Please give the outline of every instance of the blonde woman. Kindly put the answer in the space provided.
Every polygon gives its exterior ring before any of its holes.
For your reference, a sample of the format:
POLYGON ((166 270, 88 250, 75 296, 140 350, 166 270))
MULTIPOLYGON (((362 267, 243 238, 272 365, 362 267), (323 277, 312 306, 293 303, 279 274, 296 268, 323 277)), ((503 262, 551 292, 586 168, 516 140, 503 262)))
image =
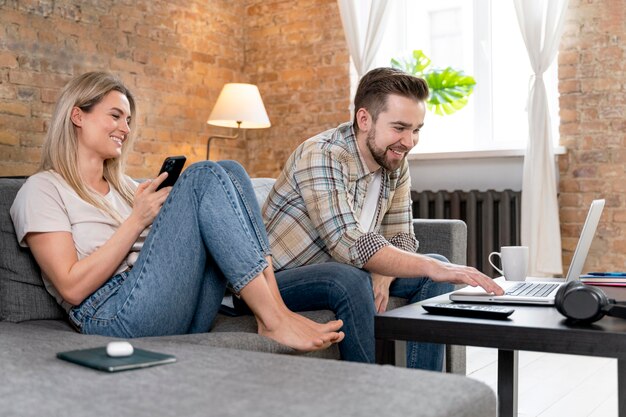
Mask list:
POLYGON ((167 175, 138 184, 123 173, 125 157, 131 145, 135 114, 135 100, 120 80, 108 73, 92 72, 76 77, 64 88, 58 101, 45 140, 40 171, 28 179, 16 197, 11 213, 20 245, 29 247, 41 268, 45 286, 68 313, 71 322, 81 333, 130 338, 144 336, 208 332, 216 315, 227 285, 240 294, 256 316, 260 334, 301 351, 322 349, 342 340, 341 321, 318 324, 292 312, 285 305, 278 291, 271 263, 269 245, 248 176, 240 165, 231 161, 222 163, 204 162, 192 165, 183 173, 174 187, 157 188, 167 175))

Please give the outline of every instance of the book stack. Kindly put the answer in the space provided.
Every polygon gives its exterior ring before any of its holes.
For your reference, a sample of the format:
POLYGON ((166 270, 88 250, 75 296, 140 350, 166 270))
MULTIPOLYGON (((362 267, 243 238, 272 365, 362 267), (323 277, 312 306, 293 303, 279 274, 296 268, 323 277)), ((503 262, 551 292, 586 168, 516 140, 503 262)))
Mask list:
POLYGON ((600 286, 613 286, 626 287, 626 272, 591 272, 580 276, 581 282, 591 285, 600 286))

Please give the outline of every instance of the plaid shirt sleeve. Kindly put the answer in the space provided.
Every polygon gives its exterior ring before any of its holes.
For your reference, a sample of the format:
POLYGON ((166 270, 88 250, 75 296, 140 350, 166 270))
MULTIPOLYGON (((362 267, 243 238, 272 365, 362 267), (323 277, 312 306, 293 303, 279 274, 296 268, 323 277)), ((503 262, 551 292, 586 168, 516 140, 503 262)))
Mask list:
POLYGON ((419 245, 414 233, 412 214, 412 204, 410 194, 411 187, 410 174, 406 160, 400 171, 395 188, 389 206, 383 217, 380 228, 380 233, 394 246, 409 252, 416 252, 419 245))
POLYGON ((322 149, 307 154, 299 161, 294 173, 295 178, 312 224, 327 248, 330 254, 335 260, 361 268, 369 259, 372 255, 382 248, 390 244, 382 235, 375 233, 366 233, 361 230, 355 217, 350 187, 350 177, 349 163, 342 160, 342 154, 322 149))

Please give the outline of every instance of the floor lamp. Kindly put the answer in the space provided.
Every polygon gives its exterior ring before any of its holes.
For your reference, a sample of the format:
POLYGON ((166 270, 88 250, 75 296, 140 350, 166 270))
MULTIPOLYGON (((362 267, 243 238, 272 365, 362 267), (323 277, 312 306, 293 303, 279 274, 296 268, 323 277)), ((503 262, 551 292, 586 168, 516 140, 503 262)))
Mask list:
POLYGON ((252 129, 267 128, 271 126, 270 122, 257 86, 251 84, 237 83, 229 83, 225 84, 209 117, 207 123, 214 126, 233 128, 237 129, 236 134, 231 136, 219 135, 213 135, 208 137, 207 144, 206 159, 208 160, 210 155, 210 147, 212 139, 225 139, 230 140, 239 138, 240 129, 252 129))

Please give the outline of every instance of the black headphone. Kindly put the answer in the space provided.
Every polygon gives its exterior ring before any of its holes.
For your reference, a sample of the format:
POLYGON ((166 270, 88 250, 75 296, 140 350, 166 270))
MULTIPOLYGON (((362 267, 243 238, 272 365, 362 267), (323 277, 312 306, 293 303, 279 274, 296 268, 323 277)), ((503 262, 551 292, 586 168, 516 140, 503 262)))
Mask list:
POLYGON ((606 315, 618 317, 626 319, 626 303, 619 303, 612 299, 609 299, 603 291, 597 287, 586 285, 581 282, 576 281, 572 281, 561 286, 557 292, 555 298, 555 304, 558 311, 567 318, 574 321, 584 323, 591 323, 600 319, 606 315))

